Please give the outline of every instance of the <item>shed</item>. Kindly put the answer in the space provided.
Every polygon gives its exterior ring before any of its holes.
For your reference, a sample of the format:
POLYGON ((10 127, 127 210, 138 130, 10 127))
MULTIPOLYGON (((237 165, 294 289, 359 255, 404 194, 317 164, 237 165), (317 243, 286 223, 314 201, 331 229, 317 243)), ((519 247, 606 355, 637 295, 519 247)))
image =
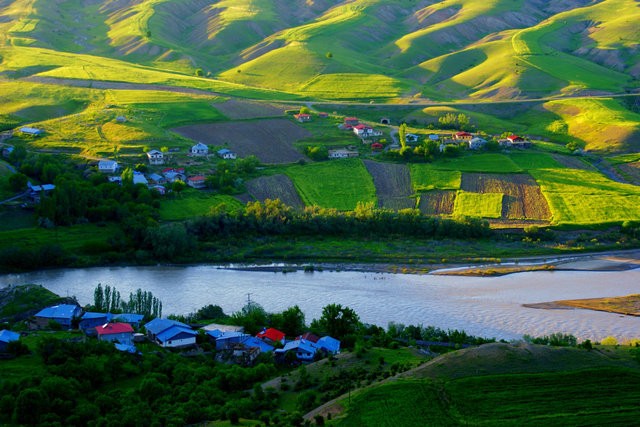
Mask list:
POLYGON ((1 330, 0 333, 0 352, 2 352, 6 351, 7 347, 10 342, 19 340, 20 336, 20 334, 9 330, 1 330))

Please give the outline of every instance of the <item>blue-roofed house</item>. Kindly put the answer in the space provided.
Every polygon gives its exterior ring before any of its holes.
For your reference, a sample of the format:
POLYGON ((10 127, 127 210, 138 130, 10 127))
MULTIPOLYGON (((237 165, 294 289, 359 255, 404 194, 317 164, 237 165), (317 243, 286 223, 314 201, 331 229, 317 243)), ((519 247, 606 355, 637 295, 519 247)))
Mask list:
POLYGON ((245 346, 251 348, 259 348, 261 352, 265 353, 266 352, 270 352, 274 350, 274 346, 267 343, 262 340, 252 336, 249 336, 241 343, 245 346))
POLYGON ((197 333, 189 327, 179 326, 171 326, 171 327, 156 335, 155 341, 163 347, 171 347, 171 348, 188 346, 196 344, 196 339, 197 333))
POLYGON ((217 330, 212 331, 206 331, 207 335, 212 338, 215 342, 216 350, 222 350, 230 347, 234 344, 241 343, 249 337, 250 335, 240 332, 225 332, 217 330))
POLYGON ((79 329, 88 334, 95 335, 95 328, 110 322, 113 316, 111 313, 85 312, 82 316, 79 325, 79 329))
POLYGON ((118 322, 129 323, 132 327, 137 328, 141 325, 140 324, 144 318, 144 315, 139 314, 127 313, 123 313, 119 314, 113 314, 113 320, 118 322))
POLYGON ((324 336, 319 339, 316 344, 320 349, 326 351, 326 352, 334 355, 340 353, 340 346, 341 342, 333 337, 328 336, 324 336))
POLYGON ((296 356, 297 360, 309 362, 314 360, 315 355, 318 350, 314 343, 304 340, 294 340, 296 341, 291 341, 285 344, 284 348, 275 350, 275 354, 277 358, 281 359, 285 358, 287 353, 294 352, 296 356))
POLYGON ((236 159, 237 157, 236 153, 230 150, 225 148, 225 149, 218 150, 217 153, 218 156, 224 159, 236 159))
POLYGON ((209 150, 208 146, 200 142, 199 141, 196 145, 192 146, 190 151, 192 155, 197 156, 204 156, 208 155, 209 150))
POLYGON ((48 307, 42 310, 35 315, 35 325, 40 328, 44 328, 48 326, 50 321, 54 321, 60 324, 64 328, 70 329, 72 326, 72 322, 75 318, 79 318, 82 313, 82 309, 78 305, 66 304, 59 305, 48 307))
POLYGON ((44 132, 42 129, 31 127, 23 127, 19 129, 21 133, 34 136, 40 136, 44 134, 44 132))
POLYGON ((144 325, 148 336, 150 340, 154 340, 157 335, 173 326, 180 326, 187 327, 189 326, 181 322, 175 320, 159 318, 155 318, 149 322, 144 325))
POLYGON ((10 342, 19 340, 20 336, 20 334, 9 330, 1 330, 0 333, 0 352, 4 352, 10 342))

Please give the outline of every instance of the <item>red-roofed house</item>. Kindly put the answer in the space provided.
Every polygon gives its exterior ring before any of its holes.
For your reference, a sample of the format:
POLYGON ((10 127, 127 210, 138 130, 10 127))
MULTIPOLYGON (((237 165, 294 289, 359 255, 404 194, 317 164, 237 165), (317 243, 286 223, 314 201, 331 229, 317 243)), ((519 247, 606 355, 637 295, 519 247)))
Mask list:
POLYGON ((298 337, 297 336, 297 340, 306 340, 315 343, 321 338, 310 332, 305 332, 305 333, 298 337))
POLYGON ((200 189, 205 188, 206 186, 206 177, 203 175, 198 175, 187 178, 187 185, 188 185, 193 188, 200 189))
POLYGON ((344 120, 344 125, 353 126, 355 126, 359 124, 359 119, 355 117, 346 117, 344 120))
POLYGON ((311 114, 301 113, 300 114, 293 115, 295 119, 300 122, 307 122, 311 121, 311 114))
POLYGON ((117 342, 130 345, 132 343, 133 329, 131 325, 127 323, 108 323, 95 328, 99 341, 117 342))
POLYGON ((282 332, 274 328, 264 329, 256 335, 256 337, 268 342, 274 343, 280 343, 284 344, 285 338, 285 334, 282 332))
POLYGON ((526 140, 522 137, 513 134, 507 137, 508 143, 509 146, 520 148, 526 148, 531 146, 532 144, 531 142, 526 140))
POLYGON ((380 143, 375 143, 371 144, 371 149, 374 150, 381 150, 383 149, 383 145, 380 143))
POLYGON ((458 132, 454 134, 454 139, 460 141, 460 140, 464 141, 468 141, 472 139, 473 137, 474 136, 470 133, 466 132, 458 132))
POLYGON ((524 138, 521 137, 514 134, 511 135, 506 138, 513 144, 515 142, 519 142, 524 141, 524 138))

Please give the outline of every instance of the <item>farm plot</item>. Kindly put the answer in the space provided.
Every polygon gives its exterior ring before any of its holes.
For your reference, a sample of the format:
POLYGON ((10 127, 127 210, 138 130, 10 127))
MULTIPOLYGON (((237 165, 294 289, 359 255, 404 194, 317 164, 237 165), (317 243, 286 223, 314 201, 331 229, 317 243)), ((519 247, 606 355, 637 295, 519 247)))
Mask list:
POLYGON ((227 146, 241 157, 255 155, 262 163, 271 164, 280 164, 293 163, 305 157, 292 146, 296 141, 313 136, 310 132, 286 119, 270 119, 246 122, 235 122, 215 123, 186 126, 173 129, 177 133, 188 138, 213 146, 227 146))
POLYGON ((616 167, 622 172, 629 182, 635 185, 640 185, 640 162, 633 162, 631 163, 621 164, 616 167))
POLYGON ((464 216, 484 218, 501 218, 503 209, 502 207, 504 195, 501 193, 473 193, 460 190, 457 194, 454 205, 454 216, 464 216))
POLYGON ((425 164, 411 164, 410 169, 413 186, 416 191, 443 190, 456 190, 460 188, 461 172, 456 170, 441 170, 432 168, 431 165, 425 164))
POLYGON ((291 180, 287 175, 279 175, 267 176, 258 178, 247 182, 246 185, 248 194, 256 200, 263 201, 267 199, 279 199, 285 204, 294 208, 300 209, 304 208, 304 204, 297 192, 291 180))
POLYGON ((280 108, 270 104, 258 102, 254 102, 230 99, 222 103, 216 104, 216 107, 223 115, 232 120, 236 120, 271 117, 280 117, 284 115, 284 108, 280 108))
POLYGON ((518 219, 547 220, 552 216, 548 204, 535 180, 527 174, 511 174, 507 175, 489 174, 463 173, 461 183, 461 190, 468 192, 485 194, 492 193, 498 193, 503 194, 501 219, 518 219))
POLYGON ((443 190, 445 191, 436 190, 424 193, 420 195, 420 199, 418 207, 422 214, 427 215, 450 215, 453 213, 457 191, 443 190))
POLYGON ((363 162, 368 172, 372 176, 378 200, 378 206, 384 208, 397 210, 415 207, 415 200, 411 198, 412 192, 411 178, 407 165, 383 163, 368 160, 364 160, 363 162))
POLYGON ((577 169, 591 171, 596 171, 596 169, 591 165, 587 163, 580 158, 579 157, 563 155, 559 154, 552 154, 553 159, 557 162, 562 166, 573 169, 577 169))

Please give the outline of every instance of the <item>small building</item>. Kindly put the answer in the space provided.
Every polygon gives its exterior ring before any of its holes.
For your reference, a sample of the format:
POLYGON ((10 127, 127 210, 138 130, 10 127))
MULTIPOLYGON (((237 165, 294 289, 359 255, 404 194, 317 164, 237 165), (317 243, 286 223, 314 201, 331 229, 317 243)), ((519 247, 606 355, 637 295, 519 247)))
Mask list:
POLYGON ((164 153, 158 150, 153 149, 146 153, 149 161, 150 166, 151 165, 160 165, 164 164, 164 153))
POLYGON ((206 334, 215 342, 215 346, 217 351, 223 350, 231 347, 236 344, 242 343, 250 336, 242 332, 222 332, 218 330, 213 331, 207 331, 206 334))
POLYGON ((96 327, 110 322, 113 317, 111 313, 85 312, 82 316, 79 323, 79 329, 83 331, 85 334, 94 335, 96 327))
POLYGON ((236 153, 230 150, 225 148, 226 149, 221 149, 217 151, 217 155, 223 159, 232 160, 237 158, 237 157, 236 153))
POLYGON ((357 157, 359 156, 359 152, 355 150, 341 149, 330 149, 332 150, 328 150, 328 158, 332 159, 347 158, 357 157))
POLYGON ((380 143, 375 142, 377 143, 371 143, 371 149, 375 151, 378 151, 383 149, 385 147, 380 143))
POLYGON ((473 137, 473 135, 472 134, 467 132, 462 131, 454 134, 454 139, 457 141, 468 141, 472 139, 473 137))
POLYGON ((326 118, 328 117, 328 113, 324 112, 319 112, 318 115, 319 118, 326 118))
POLYGON ((316 346, 320 349, 330 354, 334 355, 340 353, 340 348, 341 342, 333 337, 328 336, 324 336, 317 340, 316 346))
POLYGON ((29 196, 31 200, 35 203, 39 202, 43 194, 48 194, 55 190, 55 185, 53 184, 33 185, 29 180, 26 185, 29 189, 29 196))
POLYGON ((115 342, 131 346, 133 338, 133 328, 127 323, 108 323, 95 327, 95 328, 99 341, 115 342))
POLYGON ((41 136, 44 134, 44 130, 38 128, 30 127, 23 127, 18 130, 22 133, 31 136, 37 136, 35 137, 41 136))
POLYGON ((509 144, 511 147, 520 148, 528 148, 532 146, 532 143, 524 138, 513 134, 507 137, 508 142, 509 140, 509 144))
POLYGON ((359 123, 359 119, 355 117, 348 117, 344 118, 344 125, 353 127, 358 125, 359 123))
POLYGON ((313 343, 317 343, 320 338, 316 335, 310 332, 306 332, 295 339, 300 340, 304 340, 309 341, 313 343))
POLYGON ((251 348, 259 348, 262 353, 270 352, 274 350, 274 346, 273 346, 258 338, 251 336, 249 336, 242 341, 242 343, 245 346, 251 348))
POLYGON ((148 185, 148 181, 145 176, 142 172, 134 171, 133 174, 133 183, 134 185, 139 184, 148 185))
POLYGON ((14 341, 18 341, 20 337, 20 334, 9 330, 1 330, 0 333, 0 352, 5 352, 9 343, 14 341))
POLYGON ((202 143, 198 142, 197 144, 191 147, 190 152, 193 156, 205 156, 209 154, 209 147, 206 145, 202 143))
POLYGON ((429 140, 432 141, 437 142, 439 139, 440 138, 439 135, 435 134, 430 134, 428 137, 429 140))
POLYGON ((162 171, 162 174, 165 178, 167 182, 171 183, 179 180, 180 181, 186 181, 186 177, 184 172, 184 168, 167 168, 162 171))
POLYGON ((405 142, 409 144, 414 144, 418 143, 419 140, 419 136, 418 135, 409 133, 405 135, 405 142))
POLYGON ((178 321, 167 319, 156 318, 146 324, 145 327, 149 339, 154 342, 163 347, 171 347, 171 348, 187 346, 196 344, 196 339, 197 333, 191 329, 188 325, 178 321))
POLYGON ((149 174, 148 178, 151 183, 158 184, 162 184, 166 182, 166 180, 163 176, 156 173, 153 173, 149 174))
POLYGON ((274 353, 278 359, 283 360, 286 356, 287 353, 294 352, 297 360, 305 362, 309 362, 313 361, 316 353, 318 349, 314 343, 308 341, 302 340, 295 340, 285 344, 284 348, 280 349, 276 349, 274 353))
POLYGON ((98 171, 102 173, 114 173, 118 170, 118 165, 117 161, 111 160, 100 160, 98 163, 98 171))
POLYGON ((468 141, 469 149, 475 150, 483 148, 487 143, 488 142, 484 139, 479 137, 475 137, 468 141))
POLYGON ((311 120, 311 114, 301 113, 300 114, 293 115, 295 119, 300 122, 310 122, 311 120))
POLYGON ((284 344, 285 340, 285 334, 282 332, 274 328, 262 328, 264 329, 255 336, 260 339, 267 342, 274 344, 279 343, 284 344))
POLYGON ((137 329, 144 318, 144 315, 132 313, 122 313, 113 315, 113 320, 119 322, 123 322, 128 324, 137 329))
POLYGON ((82 310, 78 305, 68 304, 62 304, 45 308, 35 315, 35 323, 37 327, 42 328, 48 327, 50 321, 54 321, 61 325, 64 328, 71 329, 73 320, 81 316, 82 310))
POLYGON ((197 176, 192 176, 188 178, 186 184, 191 187, 197 189, 201 189, 206 187, 206 177, 203 175, 195 175, 197 176))

